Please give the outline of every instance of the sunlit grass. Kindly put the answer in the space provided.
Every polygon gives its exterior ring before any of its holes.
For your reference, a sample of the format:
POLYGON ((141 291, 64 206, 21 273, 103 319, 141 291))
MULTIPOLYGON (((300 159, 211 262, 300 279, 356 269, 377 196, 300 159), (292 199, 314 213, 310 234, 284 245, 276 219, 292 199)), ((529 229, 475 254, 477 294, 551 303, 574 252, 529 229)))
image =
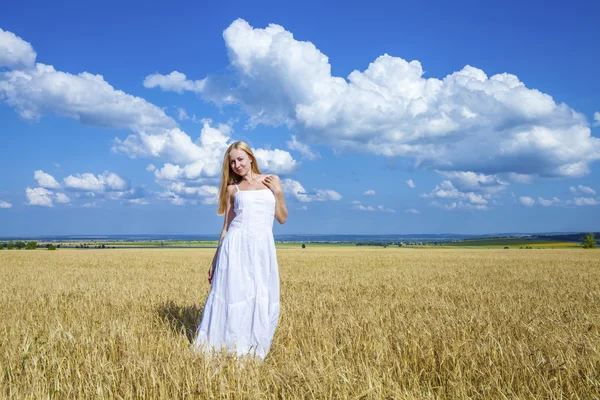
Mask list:
POLYGON ((279 253, 282 295, 281 317, 271 352, 263 364, 240 364, 224 354, 210 360, 188 349, 209 288, 204 275, 214 250, 134 249, 114 250, 0 251, 0 392, 4 398, 180 398, 184 397, 279 398, 506 398, 597 398, 600 394, 600 251, 575 249, 527 251, 450 249, 344 248, 283 248, 279 253))

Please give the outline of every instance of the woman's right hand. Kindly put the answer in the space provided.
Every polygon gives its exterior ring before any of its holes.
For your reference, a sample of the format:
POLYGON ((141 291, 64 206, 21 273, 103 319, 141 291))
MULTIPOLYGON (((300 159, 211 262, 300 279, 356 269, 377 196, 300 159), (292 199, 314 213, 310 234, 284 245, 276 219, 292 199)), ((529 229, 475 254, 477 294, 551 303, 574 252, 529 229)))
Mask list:
POLYGON ((212 283, 213 275, 214 277, 215 266, 214 264, 211 264, 208 271, 208 281, 210 285, 212 283))

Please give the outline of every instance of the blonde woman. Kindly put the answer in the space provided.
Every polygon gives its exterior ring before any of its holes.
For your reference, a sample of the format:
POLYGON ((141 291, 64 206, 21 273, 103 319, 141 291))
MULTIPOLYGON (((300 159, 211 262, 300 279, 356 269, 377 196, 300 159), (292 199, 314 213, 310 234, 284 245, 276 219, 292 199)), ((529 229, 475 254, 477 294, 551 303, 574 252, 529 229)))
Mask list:
POLYGON ((228 149, 224 157, 219 198, 218 215, 225 215, 223 228, 220 237, 218 247, 208 272, 208 280, 211 286, 194 342, 194 347, 205 351, 225 349, 235 354, 256 356, 263 360, 269 351, 279 317, 279 274, 272 228, 274 218, 281 224, 285 223, 288 214, 280 180, 276 175, 262 175, 250 146, 243 142, 234 142, 228 149))

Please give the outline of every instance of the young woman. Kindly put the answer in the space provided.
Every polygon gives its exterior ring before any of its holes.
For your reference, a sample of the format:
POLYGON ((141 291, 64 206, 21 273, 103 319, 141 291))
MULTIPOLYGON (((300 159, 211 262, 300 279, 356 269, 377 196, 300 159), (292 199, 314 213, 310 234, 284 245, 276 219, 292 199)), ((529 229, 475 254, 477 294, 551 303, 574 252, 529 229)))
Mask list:
POLYGON ((206 351, 225 349, 236 354, 258 356, 262 361, 269 351, 279 316, 279 276, 272 227, 274 218, 281 224, 285 223, 288 214, 283 195, 280 179, 275 175, 262 175, 250 147, 245 142, 235 142, 228 149, 224 157, 219 198, 218 215, 225 214, 224 223, 218 247, 208 272, 208 280, 211 285, 193 347, 206 351))

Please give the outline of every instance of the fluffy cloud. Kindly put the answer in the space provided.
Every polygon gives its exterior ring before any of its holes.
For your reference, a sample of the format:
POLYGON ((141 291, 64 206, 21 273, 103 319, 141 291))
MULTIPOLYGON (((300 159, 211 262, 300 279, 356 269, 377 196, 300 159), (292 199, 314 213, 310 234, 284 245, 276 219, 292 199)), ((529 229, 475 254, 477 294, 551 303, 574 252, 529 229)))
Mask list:
POLYGON ((34 172, 34 179, 38 182, 38 186, 49 189, 55 189, 60 188, 60 185, 52 175, 46 173, 41 170, 38 170, 34 172))
POLYGON ((291 140, 286 142, 287 145, 290 150, 294 150, 299 151, 304 159, 309 160, 314 160, 320 157, 318 153, 313 152, 308 145, 305 144, 298 141, 296 135, 291 135, 291 140))
POLYGON ((596 191, 593 189, 587 186, 582 185, 578 185, 577 187, 572 186, 569 188, 571 193, 574 195, 595 195, 596 191))
POLYGON ((491 194, 481 194, 473 192, 462 192, 455 187, 451 181, 447 180, 436 186, 434 190, 430 193, 423 194, 420 196, 424 198, 435 199, 430 203, 435 206, 447 209, 453 209, 460 208, 474 210, 487 210, 490 197, 491 199, 491 194), (458 200, 448 204, 440 203, 439 200, 458 200))
POLYGON ((208 99, 220 104, 240 104, 248 115, 250 124, 286 125, 294 128, 303 142, 368 151, 379 155, 411 157, 419 165, 447 171, 467 171, 488 175, 508 173, 546 177, 571 177, 589 174, 589 163, 600 159, 600 139, 592 137, 589 123, 584 116, 564 104, 557 104, 550 95, 528 88, 514 75, 503 73, 489 77, 483 70, 468 66, 443 78, 425 78, 421 63, 387 55, 380 56, 363 71, 354 71, 346 78, 332 76, 328 58, 310 42, 297 40, 281 26, 273 24, 264 29, 253 28, 245 20, 237 19, 223 33, 234 77, 210 75, 197 84, 176 72, 162 77, 170 82, 176 80, 173 91, 188 90, 199 91, 208 99))
MULTIPOLYGON (((79 198, 83 196, 92 197, 99 201, 112 200, 118 200, 123 203, 136 204, 149 204, 147 200, 148 192, 142 188, 130 188, 129 182, 116 174, 106 171, 100 175, 96 175, 89 173, 70 175, 63 179, 63 185, 65 189, 70 190, 75 198, 79 198)), ((27 205, 36 205, 49 207, 53 207, 55 203, 64 204, 71 203, 72 199, 67 194, 53 191, 48 189, 61 187, 53 177, 38 169, 34 175, 40 187, 26 189, 26 195, 28 200, 27 205)), ((90 206, 89 204, 83 204, 84 208, 90 206)))
POLYGON ((171 204, 181 206, 187 204, 197 205, 199 200, 202 204, 211 205, 217 204, 218 187, 208 185, 194 186, 188 186, 182 182, 172 182, 167 184, 164 191, 158 195, 159 199, 170 201, 171 204))
POLYGON ((66 194, 62 193, 55 193, 55 199, 57 203, 65 204, 70 202, 71 200, 66 194))
POLYGON ((376 191, 374 190, 368 190, 364 192, 364 195, 369 196, 374 196, 376 195, 376 191))
POLYGON ((545 207, 556 206, 560 206, 562 203, 559 198, 555 197, 553 199, 549 200, 545 199, 541 197, 538 197, 538 202, 541 206, 545 207))
POLYGON ((11 32, 5 31, 0 28, 0 67, 17 68, 25 68, 33 66, 35 64, 36 54, 31 45, 11 32))
POLYGON ((155 74, 146 77, 143 83, 144 87, 149 88, 153 88, 158 87, 166 91, 174 91, 178 93, 185 91, 201 92, 204 87, 204 80, 192 81, 187 79, 186 75, 177 71, 174 71, 167 75, 155 74))
POLYGON ((577 206, 592 206, 599 205, 600 203, 597 199, 594 198, 576 197, 573 200, 568 202, 568 204, 573 204, 577 206))
POLYGON ((299 182, 288 178, 282 181, 282 185, 284 192, 293 196, 297 200, 301 202, 324 201, 335 201, 339 200, 343 197, 334 190, 326 189, 316 189, 311 192, 307 192, 299 182))
POLYGON ((414 183, 412 179, 408 179, 406 182, 406 184, 412 189, 413 187, 414 189, 416 185, 414 183))
MULTIPOLYGON (((194 142, 189 135, 177 128, 163 131, 157 134, 145 134, 131 135, 124 140, 115 139, 113 146, 113 151, 126 154, 131 157, 145 157, 164 158, 174 161, 165 163, 163 167, 153 171, 158 181, 185 181, 198 180, 204 178, 218 178, 221 171, 224 153, 232 142, 230 135, 232 129, 227 125, 221 124, 215 127, 211 126, 211 121, 205 119, 199 138, 194 142)), ((280 150, 252 149, 262 170, 274 173, 286 174, 295 170, 298 164, 287 151, 280 150)))
POLYGON ((524 196, 520 196, 519 198, 519 202, 523 205, 529 207, 533 206, 535 203, 535 199, 531 198, 533 197, 524 196))
POLYGON ((508 182, 500 180, 500 179, 493 175, 480 174, 469 171, 436 171, 441 175, 450 180, 455 187, 462 191, 468 191, 480 193, 496 194, 502 191, 508 187, 508 182))
POLYGON ((5 201, 0 200, 0 208, 7 209, 7 208, 11 208, 12 206, 12 204, 5 201))
POLYGON ((156 170, 156 167, 152 164, 148 164, 146 167, 146 171, 152 172, 156 170))
POLYGON ((100 76, 85 72, 75 75, 55 70, 53 66, 37 63, 34 67, 0 73, 0 97, 9 105, 16 109, 21 117, 28 120, 38 120, 48 112, 75 119, 84 124, 101 127, 120 129, 128 129, 138 132, 168 128, 176 126, 176 122, 166 115, 163 110, 141 98, 130 95, 115 89, 100 76))
POLYGON ((71 190, 91 192, 99 193, 113 191, 124 191, 129 189, 129 183, 118 175, 107 171, 100 175, 95 176, 93 173, 86 173, 67 176, 63 181, 64 187, 71 190))
POLYGON ((600 112, 595 112, 594 115, 594 126, 600 126, 600 112))
POLYGON ((48 207, 52 207, 54 206, 53 202, 54 194, 53 192, 47 189, 40 187, 36 188, 32 188, 26 187, 26 196, 28 200, 27 205, 32 205, 48 207))
POLYGON ((253 149, 254 154, 258 162, 261 169, 267 171, 276 173, 287 174, 294 171, 297 167, 297 163, 287 151, 277 149, 273 150, 259 149, 253 149))
POLYGON ((359 201, 353 201, 351 202, 352 206, 352 210, 353 209, 361 211, 377 211, 394 213, 397 212, 393 209, 384 207, 385 206, 379 205, 378 205, 374 207, 370 205, 364 205, 359 201))
POLYGON ((406 209, 405 212, 407 213, 416 214, 420 214, 420 211, 416 209, 412 208, 414 209, 406 209))
MULTIPOLYGON (((132 158, 139 157, 161 158, 183 170, 182 176, 215 176, 221 168, 221 160, 224 149, 228 144, 231 127, 224 125, 214 128, 205 125, 199 140, 194 142, 190 136, 178 128, 175 120, 165 114, 163 110, 141 98, 133 96, 113 88, 102 76, 84 72, 77 75, 55 70, 52 66, 35 62, 35 54, 30 44, 8 32, 0 31, 0 65, 8 66, 11 70, 0 73, 0 98, 15 109, 23 119, 38 120, 48 112, 77 120, 83 124, 118 129, 128 129, 134 133, 126 138, 114 140, 113 151, 122 153, 132 158)), ((287 151, 257 149, 264 167, 275 173, 288 173, 296 168, 296 162, 287 151)), ((161 87, 168 90, 196 90, 202 85, 198 82, 188 82, 182 74, 174 73, 165 77, 153 76, 147 77, 145 87, 161 87)), ((73 186, 83 189, 89 185, 97 191, 104 183, 87 176, 69 180, 73 186)))

